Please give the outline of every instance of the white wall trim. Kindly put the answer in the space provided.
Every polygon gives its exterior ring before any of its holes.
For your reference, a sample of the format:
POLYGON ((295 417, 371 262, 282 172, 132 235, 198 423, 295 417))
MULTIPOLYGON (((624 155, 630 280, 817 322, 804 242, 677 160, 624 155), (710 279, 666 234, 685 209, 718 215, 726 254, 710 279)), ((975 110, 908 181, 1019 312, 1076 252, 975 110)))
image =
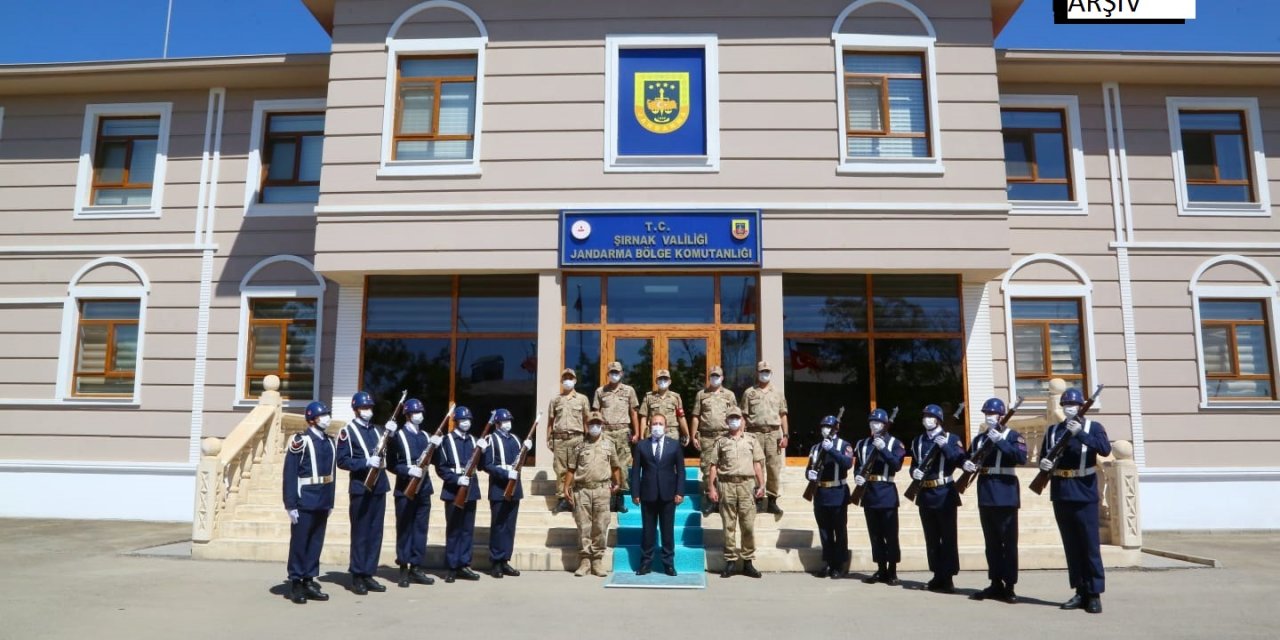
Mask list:
POLYGON ((925 13, 911 3, 904 0, 857 0, 845 8, 835 19, 832 29, 833 38, 839 34, 844 22, 853 13, 867 6, 875 4, 886 4, 898 7, 911 13, 921 24, 926 30, 929 37, 936 38, 936 31, 925 13))
POLYGON ((1079 108, 1079 100, 1076 95, 1016 94, 1000 96, 1000 107, 1005 108, 1045 108, 1062 109, 1065 113, 1066 141, 1071 154, 1070 172, 1074 198, 1069 201, 1016 201, 1011 199, 1011 214, 1028 215, 1088 215, 1088 196, 1079 108))
POLYGON ((0 517, 40 518, 106 519, 189 522, 193 513, 192 498, 195 494, 195 466, 188 463, 117 462, 113 461, 9 460, 0 462, 0 494, 7 497, 0 506, 0 517), (114 497, 110 500, 85 500, 85 487, 92 487, 95 492, 114 497))
POLYGON ((193 376, 191 419, 189 432, 188 457, 191 462, 197 462, 201 454, 200 441, 203 435, 205 399, 205 386, 207 379, 208 340, 212 294, 212 283, 214 255, 212 251, 205 251, 202 256, 201 265, 201 277, 199 289, 193 376))
POLYGON ((91 261, 82 266, 72 277, 69 282, 69 292, 74 293, 77 288, 82 288, 80 282, 87 273, 99 267, 106 265, 114 265, 123 267, 133 273, 137 278, 144 293, 149 293, 151 286, 149 279, 139 264, 125 258, 113 256, 106 256, 91 261))
POLYGON ((1211 251, 1273 251, 1280 250, 1280 242, 1207 242, 1155 241, 1144 241, 1140 242, 1120 242, 1111 244, 1111 249, 1124 248, 1134 251, 1152 250, 1157 251, 1194 251, 1198 252, 1211 251))
POLYGON ((657 34, 653 35, 606 35, 604 172, 714 173, 720 170, 721 145, 720 140, 719 73, 718 37, 714 34, 678 35, 657 34), (704 49, 704 84, 705 136, 706 154, 693 156, 623 156, 618 153, 617 137, 619 132, 619 54, 622 49, 657 49, 662 48, 704 49))
POLYGON ((150 281, 142 268, 131 260, 115 256, 106 256, 91 261, 80 268, 73 276, 69 283, 67 296, 64 300, 55 393, 55 401, 60 404, 72 402, 83 403, 87 400, 105 400, 73 397, 71 387, 78 335, 79 311, 79 299, 94 298, 139 299, 138 338, 133 392, 130 397, 106 398, 111 405, 124 404, 140 405, 144 363, 148 300, 151 287, 150 281), (139 283, 132 285, 83 285, 79 283, 88 272, 105 265, 121 266, 133 273, 139 283))
POLYGON ((266 131, 266 120, 269 115, 275 113, 306 112, 316 112, 325 113, 326 105, 326 98, 310 98, 312 99, 258 100, 254 101, 245 183, 244 215, 248 217, 265 216, 315 216, 315 203, 259 203, 261 179, 263 146, 266 131))
POLYGON ((329 403, 335 420, 348 421, 354 417, 350 404, 351 397, 361 388, 360 371, 360 361, 362 349, 362 330, 364 311, 364 279, 351 283, 344 282, 339 284, 337 318, 335 330, 335 352, 333 358, 333 376, 332 381, 333 397, 329 403))
POLYGON ((217 250, 216 245, 194 244, 147 244, 135 245, 103 244, 101 245, 43 245, 21 246, 0 246, 0 255, 76 254, 81 253, 127 253, 138 254, 161 253, 199 253, 208 249, 217 250))
POLYGON ((1169 467, 1139 469, 1141 518, 1145 530, 1210 529, 1280 529, 1280 507, 1276 506, 1274 496, 1280 482, 1280 468, 1243 467, 1233 468, 1228 467, 1180 468, 1169 467))
POLYGON ((73 214, 73 219, 157 218, 162 215, 169 137, 172 118, 172 102, 89 104, 86 108, 82 136, 73 214), (95 151, 98 122, 103 116, 137 116, 160 116, 151 200, 148 206, 91 206, 90 201, 92 186, 93 156, 95 151))
POLYGON ((1249 408, 1274 409, 1280 406, 1280 401, 1270 399, 1257 402, 1232 398, 1213 401, 1208 397, 1201 319, 1199 306, 1202 299, 1228 298, 1235 299, 1255 299, 1265 302, 1270 347, 1271 381, 1273 388, 1277 381, 1274 369, 1280 358, 1280 334, 1278 330, 1277 313, 1280 309, 1277 300, 1280 290, 1275 279, 1267 268, 1255 260, 1241 255, 1222 255, 1207 260, 1194 271, 1189 283, 1189 291, 1192 297, 1193 325, 1197 354, 1198 383, 1200 392, 1199 409, 1249 408), (1254 272, 1265 284, 1249 286, 1202 283, 1201 279, 1208 270, 1221 264, 1238 264, 1254 272))
POLYGON ((428 0, 410 8, 400 15, 393 23, 388 32, 387 41, 394 39, 400 28, 409 20, 420 12, 435 8, 451 9, 461 13, 471 20, 482 38, 488 39, 488 33, 482 20, 472 9, 458 2, 451 0, 428 0))
POLYGON ((225 96, 225 91, 213 87, 209 92, 206 113, 205 129, 201 155, 201 159, 196 206, 196 217, 193 234, 193 243, 200 243, 202 239, 204 219, 208 198, 208 179, 211 168, 211 157, 212 139, 214 131, 214 120, 218 101, 225 96))
MULTIPOLYGON (((283 254, 267 258, 254 265, 244 276, 240 284, 240 311, 237 345, 235 393, 232 406, 237 408, 256 405, 256 401, 248 398, 245 380, 247 365, 251 301, 255 298, 316 298, 316 339, 313 386, 309 399, 318 398, 321 378, 323 354, 323 328, 325 282, 322 277, 315 273, 313 264, 300 256, 283 254), (291 263, 305 268, 317 282, 315 286, 285 286, 281 285, 261 286, 252 285, 252 279, 265 267, 281 263, 291 263)), ((293 398, 291 402, 295 403, 303 399, 293 398)))
POLYGON ((557 212, 564 209, 587 210, 642 210, 665 209, 696 210, 745 209, 762 209, 766 216, 779 211, 800 212, 883 212, 945 214, 952 213, 1007 213, 1011 208, 1006 202, 978 203, 940 203, 796 202, 666 202, 662 201, 638 202, 633 200, 624 202, 545 202, 481 203, 385 205, 323 205, 316 208, 317 214, 324 216, 407 213, 414 214, 477 212, 521 212, 536 211, 557 212))
POLYGON ((1271 213, 1270 186, 1268 180, 1259 102, 1256 97, 1166 97, 1166 104, 1172 150, 1172 157, 1179 216, 1189 216, 1269 217, 1271 213), (1250 152, 1256 202, 1246 203, 1213 202, 1195 203, 1190 201, 1184 162, 1179 113, 1179 109, 1226 109, 1243 111, 1245 115, 1245 129, 1250 152))
POLYGON ((219 95, 212 153, 211 172, 209 178, 208 194, 204 211, 204 244, 213 246, 216 229, 217 209, 217 199, 221 162, 221 151, 226 100, 226 89, 221 88, 217 89, 219 95))
POLYGON ((1140 378, 1140 363, 1137 350, 1136 331, 1136 320, 1134 312, 1132 284, 1129 254, 1126 249, 1117 249, 1117 271, 1121 297, 1122 329, 1125 350, 1127 390, 1130 409, 1130 425, 1132 441, 1134 445, 1134 461, 1141 470, 1145 465, 1145 435, 1140 378))
POLYGON ((165 462, 100 461, 16 459, 18 460, 0 460, 0 472, 9 471, 33 471, 84 472, 130 474, 140 473, 145 474, 180 475, 194 474, 197 465, 193 463, 165 462))
MULTIPOLYGON (((989 282, 963 282, 962 289, 966 320, 965 361, 968 368, 967 374, 969 406, 979 406, 988 398, 995 396, 993 346, 991 324, 991 306, 989 282)), ((971 438, 977 435, 979 427, 983 420, 979 411, 969 411, 969 433, 971 438)), ((1011 400, 1013 392, 1011 383, 1011 400)))

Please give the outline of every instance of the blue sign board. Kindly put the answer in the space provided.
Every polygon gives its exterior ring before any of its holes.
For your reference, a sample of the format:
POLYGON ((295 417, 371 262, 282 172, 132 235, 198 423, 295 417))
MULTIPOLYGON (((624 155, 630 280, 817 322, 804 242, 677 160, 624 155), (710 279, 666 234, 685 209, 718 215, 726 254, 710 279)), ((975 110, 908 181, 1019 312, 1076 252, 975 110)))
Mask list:
POLYGON ((687 49, 621 49, 618 55, 617 149, 619 156, 702 156, 707 154, 705 91, 705 50, 701 48, 687 49))
POLYGON ((608 266, 621 267, 759 266, 761 262, 760 210, 653 211, 565 211, 560 215, 560 265, 566 267, 608 266))

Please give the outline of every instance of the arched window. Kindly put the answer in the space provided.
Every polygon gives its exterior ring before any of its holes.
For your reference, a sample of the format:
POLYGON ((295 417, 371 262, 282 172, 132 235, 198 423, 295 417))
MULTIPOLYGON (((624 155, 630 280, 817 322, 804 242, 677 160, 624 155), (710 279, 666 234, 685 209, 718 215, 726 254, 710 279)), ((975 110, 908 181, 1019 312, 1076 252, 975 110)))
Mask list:
POLYGON ((1194 273, 1190 281, 1200 373, 1201 407, 1252 406, 1278 399, 1274 367, 1276 360, 1275 322, 1277 286, 1269 270, 1255 260, 1237 255, 1224 255, 1207 260, 1194 273))
POLYGON ((103 257, 87 263, 70 280, 64 308, 57 397, 65 399, 139 402, 140 396, 147 300, 151 284, 142 268, 130 260, 116 257, 103 257))
POLYGON ((236 400, 238 404, 251 404, 262 392, 263 379, 268 375, 277 375, 281 381, 280 391, 284 399, 295 404, 304 404, 318 397, 325 281, 314 272, 310 262, 294 255, 278 255, 260 261, 244 275, 240 288, 241 296, 237 367, 236 400))
POLYGON ((1092 282, 1081 267, 1068 259, 1054 254, 1036 254, 1018 260, 1000 282, 1004 300, 1006 356, 1011 396, 1023 397, 1033 404, 1042 402, 1047 398, 1049 381, 1056 377, 1087 392, 1096 377, 1096 351, 1093 331, 1092 282))

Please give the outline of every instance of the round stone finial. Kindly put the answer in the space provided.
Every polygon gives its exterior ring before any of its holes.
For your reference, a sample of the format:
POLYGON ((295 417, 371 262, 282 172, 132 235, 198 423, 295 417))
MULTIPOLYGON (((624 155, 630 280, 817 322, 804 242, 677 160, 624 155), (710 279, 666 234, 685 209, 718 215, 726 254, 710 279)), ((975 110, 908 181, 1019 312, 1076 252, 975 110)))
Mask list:
POLYGON ((1057 395, 1061 395, 1067 388, 1067 382, 1061 378, 1054 378, 1049 381, 1049 389, 1052 394, 1057 395))
POLYGON ((206 456, 216 456, 220 454, 223 442, 220 438, 213 437, 203 438, 201 447, 202 453, 206 456))
POLYGON ((280 388, 280 378, 273 374, 271 375, 267 375, 263 380, 263 386, 266 391, 278 391, 280 388))
POLYGON ((1133 446, 1131 442, 1127 441, 1116 441, 1112 443, 1112 457, 1117 460, 1129 460, 1133 459, 1133 446))

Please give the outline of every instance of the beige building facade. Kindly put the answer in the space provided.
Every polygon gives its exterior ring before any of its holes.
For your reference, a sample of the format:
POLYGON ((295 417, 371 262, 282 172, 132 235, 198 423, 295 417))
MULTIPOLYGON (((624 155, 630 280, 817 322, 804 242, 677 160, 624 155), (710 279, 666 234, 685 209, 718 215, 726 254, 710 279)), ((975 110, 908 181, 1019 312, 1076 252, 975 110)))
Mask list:
MULTIPOLYGON (((331 54, 0 67, 0 282, 0 515, 190 520, 201 438, 226 436, 256 402, 265 375, 279 375, 288 407, 323 398, 342 420, 359 388, 376 393, 382 420, 404 388, 438 414, 453 400, 478 414, 507 406, 523 425, 557 393, 562 368, 574 368, 588 396, 616 359, 642 396, 664 368, 688 407, 714 364, 739 395, 766 360, 790 403, 794 457, 814 442, 818 419, 844 405, 851 430, 872 407, 900 408, 899 436, 915 433, 923 404, 978 407, 989 396, 1024 396, 1027 414, 1043 412, 1050 378, 1105 392, 1094 411, 1112 439, 1132 441, 1146 528, 1276 528, 1280 515, 1267 496, 1280 480, 1280 441, 1268 429, 1277 414, 1276 285, 1280 253, 1271 200, 1280 142, 1280 60, 1269 56, 997 51, 993 39, 1019 5, 1016 0, 806 0, 802 2, 581 2, 304 0, 333 37, 331 54), (594 232, 631 256, 611 262, 573 257, 594 232), (751 248, 731 259, 680 260, 685 235, 695 246, 751 248), (638 69, 677 75, 670 102, 634 77, 638 69), (706 223, 725 237, 700 243, 677 227, 706 223), (79 489, 88 482, 119 498, 85 505, 79 489)), ((949 427, 971 436, 982 414, 959 410, 949 427)), ((539 466, 550 466, 543 430, 538 431, 539 466)))

